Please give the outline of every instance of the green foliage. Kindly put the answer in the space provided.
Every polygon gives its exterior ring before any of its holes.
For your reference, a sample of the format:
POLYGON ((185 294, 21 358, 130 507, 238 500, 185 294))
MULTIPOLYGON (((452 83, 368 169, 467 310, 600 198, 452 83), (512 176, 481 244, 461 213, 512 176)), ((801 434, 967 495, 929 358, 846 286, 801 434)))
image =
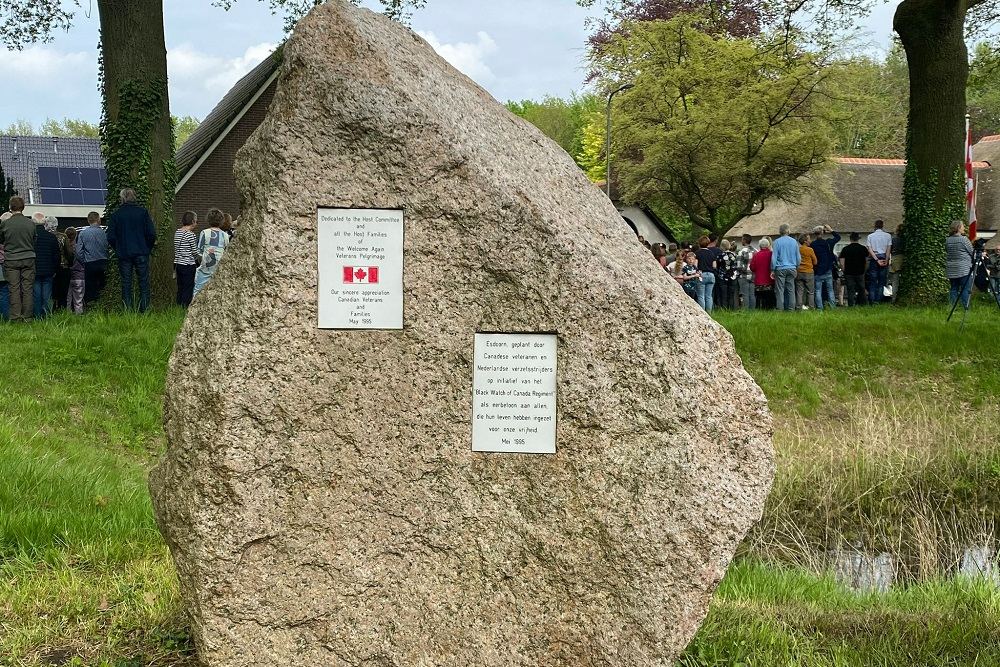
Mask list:
POLYGON ((580 148, 574 156, 577 162, 591 180, 596 182, 606 179, 606 163, 605 159, 606 143, 606 120, 603 112, 594 112, 589 114, 580 132, 580 148))
POLYGON ((597 96, 592 94, 573 94, 568 100, 548 95, 540 101, 524 100, 519 102, 508 101, 506 106, 513 113, 533 124, 547 136, 556 142, 580 164, 582 168, 587 169, 580 161, 586 139, 586 129, 593 116, 603 117, 601 102, 597 96))
POLYGON ((818 93, 826 84, 830 72, 822 58, 798 48, 782 34, 743 40, 712 36, 700 31, 697 16, 683 15, 670 21, 634 24, 625 36, 618 36, 596 54, 594 65, 608 82, 634 81, 635 87, 615 98, 613 147, 618 186, 624 200, 657 203, 709 231, 724 234, 744 217, 759 212, 769 199, 794 200, 805 188, 800 178, 821 166, 832 145, 823 99, 818 93))
POLYGON ((841 62, 832 70, 825 93, 829 96, 834 136, 833 150, 836 155, 879 158, 894 158, 904 155, 909 89, 908 75, 905 56, 897 42, 884 60, 866 56, 855 56, 841 62))
POLYGON ((836 583, 828 576, 819 576, 794 569, 778 569, 753 560, 738 562, 731 566, 714 599, 708 617, 679 661, 677 667, 788 667, 795 664, 813 667, 897 667, 904 664, 925 667, 975 667, 991 663, 982 657, 994 655, 998 641, 997 620, 1000 609, 1000 593, 987 582, 963 581, 932 581, 883 595, 855 593, 836 583))
POLYGON ((12 136, 34 136, 37 134, 32 124, 28 121, 24 119, 18 119, 7 126, 2 132, 3 135, 12 136))
POLYGON ((972 119, 972 127, 975 135, 980 136, 1000 134, 1000 48, 984 42, 976 46, 973 52, 968 90, 968 102, 972 119))
POLYGON ((172 121, 175 135, 174 142, 175 150, 179 149, 187 140, 200 124, 199 120, 192 116, 185 116, 181 117, 173 116, 172 121))
MULTIPOLYGON (((149 81, 133 79, 120 84, 117 91, 104 94, 116 94, 118 101, 118 118, 112 121, 105 110, 101 127, 102 145, 108 178, 107 214, 113 212, 120 204, 118 193, 122 188, 131 187, 136 191, 140 202, 149 202, 152 190, 151 171, 152 150, 151 139, 161 109, 166 83, 163 79, 149 81)), ((165 182, 162 186, 166 192, 173 192, 174 182, 165 182)))
POLYGON ((62 119, 61 121, 49 118, 42 124, 39 134, 43 136, 98 138, 100 133, 100 129, 98 125, 87 121, 67 118, 62 119))
POLYGON ((964 333, 957 335, 958 322, 946 323, 947 309, 880 307, 840 309, 827 313, 809 312, 792 317, 778 312, 731 313, 717 312, 716 317, 731 333, 745 366, 764 391, 775 419, 775 446, 778 458, 777 475, 760 524, 752 531, 743 549, 754 556, 822 569, 826 550, 839 544, 859 542, 870 550, 886 550, 899 557, 898 575, 915 579, 939 576, 954 557, 970 545, 991 543, 996 539, 995 518, 1000 512, 1000 423, 990 417, 1000 409, 1000 370, 988 345, 999 317, 994 304, 986 303, 970 312, 964 333))
POLYGON ((904 226, 902 234, 906 249, 900 287, 900 301, 908 305, 940 303, 950 287, 945 274, 945 242, 951 221, 966 219, 965 198, 965 179, 963 171, 957 171, 949 180, 946 196, 939 198, 939 177, 934 169, 923 175, 918 166, 911 162, 906 165, 904 180, 904 226))

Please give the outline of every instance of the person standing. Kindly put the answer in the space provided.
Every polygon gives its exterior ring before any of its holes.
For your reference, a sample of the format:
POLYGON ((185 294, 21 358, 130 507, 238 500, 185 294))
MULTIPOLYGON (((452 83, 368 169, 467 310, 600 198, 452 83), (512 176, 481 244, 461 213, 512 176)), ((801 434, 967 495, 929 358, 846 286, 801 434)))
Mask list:
POLYGON ((33 296, 35 272, 35 251, 34 247, 35 225, 31 218, 24 216, 23 212, 25 205, 24 199, 18 195, 9 199, 10 215, 0 226, 0 244, 5 248, 5 260, 4 271, 9 285, 10 303, 10 320, 15 322, 20 321, 30 321, 34 315, 33 296))
POLYGON ((85 270, 83 265, 79 260, 75 250, 78 233, 74 227, 69 227, 66 232, 67 244, 70 254, 70 274, 66 297, 67 307, 72 313, 79 315, 83 313, 84 284, 85 270))
POLYGON ((950 282, 949 303, 953 306, 960 297, 965 309, 969 310, 971 295, 971 287, 973 282, 971 274, 974 260, 974 250, 972 244, 964 234, 964 222, 957 220, 952 222, 950 228, 951 234, 946 240, 946 275, 950 282))
POLYGON ((106 269, 108 258, 108 243, 105 231, 101 227, 101 218, 99 213, 91 211, 87 216, 88 226, 79 233, 76 240, 76 260, 84 266, 84 291, 83 304, 85 308, 99 299, 106 282, 106 269))
POLYGON ((772 249, 771 264, 772 276, 776 285, 775 291, 776 309, 790 311, 795 308, 795 290, 794 283, 798 268, 801 262, 801 255, 797 241, 789 235, 789 225, 783 223, 779 229, 780 236, 774 243, 772 249))
POLYGON ((754 276, 753 272, 750 268, 750 263, 756 251, 752 245, 752 237, 748 234, 743 234, 741 247, 737 253, 738 273, 737 280, 742 301, 742 307, 747 310, 755 309, 756 305, 755 292, 754 276))
POLYGON ((841 236, 828 226, 815 226, 814 233, 814 239, 811 244, 817 258, 815 273, 816 308, 823 311, 827 304, 832 308, 836 308, 836 296, 834 288, 833 271, 834 266, 837 262, 837 257, 834 251, 835 246, 840 242, 841 236))
POLYGON ((193 211, 187 211, 182 216, 181 226, 174 235, 174 267, 177 285, 177 292, 176 303, 185 308, 189 306, 193 298, 196 267, 196 252, 197 240, 193 231, 197 224, 197 214, 193 211))
POLYGON ((891 235, 884 231, 884 222, 876 219, 874 231, 867 237, 869 260, 868 275, 868 299, 870 306, 881 302, 884 296, 884 290, 887 282, 889 267, 891 260, 891 249, 892 239, 891 235))
POLYGON ((814 289, 815 285, 814 272, 817 261, 816 254, 810 245, 810 236, 806 234, 801 234, 798 239, 801 258, 795 280, 795 288, 796 310, 807 310, 816 306, 814 289))
POLYGON ((66 233, 57 229, 49 230, 56 236, 60 250, 60 264, 53 282, 53 298, 56 310, 66 309, 73 253, 73 249, 66 233))
POLYGON ((214 275, 229 243, 229 236, 221 228, 224 218, 223 212, 216 208, 208 210, 206 221, 209 227, 201 232, 198 240, 197 251, 200 257, 200 264, 196 272, 194 291, 195 296, 199 293, 214 275))
POLYGON ((771 268, 772 262, 771 239, 764 237, 759 243, 759 248, 752 257, 749 267, 754 277, 756 309, 764 310, 775 310, 774 275, 771 268))
POLYGON ((133 296, 133 273, 135 274, 139 287, 139 298, 138 309, 140 313, 148 311, 151 296, 149 270, 150 255, 156 243, 156 233, 155 226, 148 210, 137 202, 137 195, 133 189, 125 188, 120 193, 121 206, 110 216, 107 235, 109 244, 117 255, 122 289, 122 302, 125 309, 130 310, 135 307, 133 296))
MULTIPOLYGON (((10 296, 9 285, 3 268, 4 262, 4 246, 0 242, 0 321, 5 321, 9 320, 10 310, 10 296)), ((9 211, 0 214, 0 225, 12 215, 9 211)))
POLYGON ((892 236, 891 251, 890 249, 891 259, 889 266, 888 283, 892 291, 892 300, 895 301, 898 297, 899 289, 901 278, 902 265, 904 260, 905 247, 904 234, 904 223, 901 222, 892 236))
POLYGON ((737 288, 738 262, 736 255, 733 251, 733 245, 730 241, 723 239, 720 243, 720 255, 718 261, 718 272, 717 277, 720 287, 720 303, 723 308, 732 310, 737 308, 738 294, 737 288))
POLYGON ((867 296, 865 286, 865 275, 866 263, 869 256, 868 251, 863 245, 859 243, 860 233, 852 232, 850 236, 851 243, 846 246, 841 250, 839 258, 842 269, 847 305, 851 306, 867 304, 867 296))
POLYGON ((985 264, 989 278, 989 289, 997 303, 1000 304, 1000 248, 993 248, 989 250, 985 260, 985 264))
POLYGON ((709 313, 713 312, 714 306, 718 267, 718 260, 721 252, 717 247, 711 246, 712 240, 707 236, 701 236, 698 241, 699 248, 696 252, 698 264, 698 269, 701 274, 701 281, 698 294, 699 304, 709 313))
POLYGON ((54 279, 60 265, 61 253, 58 239, 52 231, 58 228, 58 220, 53 217, 43 217, 41 223, 36 223, 34 244, 35 256, 35 276, 33 286, 33 316, 39 320, 44 319, 50 315, 52 311, 51 303, 54 279))

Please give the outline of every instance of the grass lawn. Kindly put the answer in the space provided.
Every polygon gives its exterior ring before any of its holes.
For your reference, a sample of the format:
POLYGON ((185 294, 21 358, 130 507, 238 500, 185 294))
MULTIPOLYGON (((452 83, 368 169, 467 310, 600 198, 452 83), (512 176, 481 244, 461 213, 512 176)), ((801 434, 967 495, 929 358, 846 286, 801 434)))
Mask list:
MULTIPOLYGON (((1000 591, 978 583, 940 580, 951 544, 995 540, 994 518, 1000 497, 1000 422, 1000 364, 994 358, 1000 315, 982 307, 973 312, 963 336, 938 311, 863 309, 830 313, 735 313, 716 316, 733 334, 746 366, 765 389, 776 416, 779 476, 763 522, 744 547, 745 555, 730 571, 714 602, 708 619, 682 661, 682 665, 831 665, 992 665, 1000 653, 1000 591), (809 554, 845 538, 878 548, 889 547, 912 561, 910 552, 937 553, 936 569, 916 558, 914 583, 888 595, 858 595, 809 570, 809 554)), ((170 561, 154 524, 144 476, 163 446, 160 414, 165 364, 182 315, 172 312, 150 316, 60 317, 26 326, 0 326, 5 371, 0 381, 0 541, 0 666, 63 664, 82 666, 194 665, 170 561)))

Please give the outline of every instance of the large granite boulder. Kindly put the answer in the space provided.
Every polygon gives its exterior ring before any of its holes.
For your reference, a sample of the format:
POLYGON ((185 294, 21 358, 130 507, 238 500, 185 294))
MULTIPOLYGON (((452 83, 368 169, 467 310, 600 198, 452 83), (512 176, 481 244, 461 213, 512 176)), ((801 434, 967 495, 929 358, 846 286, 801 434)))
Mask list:
POLYGON ((694 634, 738 544, 759 516, 772 479, 771 421, 762 393, 741 366, 729 335, 695 306, 637 242, 613 206, 560 148, 438 57, 426 42, 401 25, 338 0, 314 9, 287 42, 277 93, 267 117, 240 154, 236 176, 246 199, 240 230, 212 283, 195 299, 171 358, 166 401, 168 452, 149 479, 157 518, 174 558, 203 664, 214 666, 639 666, 671 664, 694 634), (405 311, 402 331, 339 331, 317 329, 317 206, 405 208, 405 311), (559 332, 557 454, 478 454, 470 450, 473 335, 477 332, 559 332))

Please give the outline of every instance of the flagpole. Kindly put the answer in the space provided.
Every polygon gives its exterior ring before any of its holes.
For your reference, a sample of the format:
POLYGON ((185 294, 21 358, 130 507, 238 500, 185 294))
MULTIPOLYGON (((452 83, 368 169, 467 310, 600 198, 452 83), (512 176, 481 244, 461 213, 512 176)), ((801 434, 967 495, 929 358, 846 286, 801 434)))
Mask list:
POLYGON ((976 220, 973 219, 975 208, 976 189, 978 185, 978 176, 975 172, 972 159, 971 114, 967 113, 965 116, 966 121, 965 130, 965 138, 966 188, 966 212, 965 221, 970 241, 975 240, 977 231, 975 227, 976 220))

